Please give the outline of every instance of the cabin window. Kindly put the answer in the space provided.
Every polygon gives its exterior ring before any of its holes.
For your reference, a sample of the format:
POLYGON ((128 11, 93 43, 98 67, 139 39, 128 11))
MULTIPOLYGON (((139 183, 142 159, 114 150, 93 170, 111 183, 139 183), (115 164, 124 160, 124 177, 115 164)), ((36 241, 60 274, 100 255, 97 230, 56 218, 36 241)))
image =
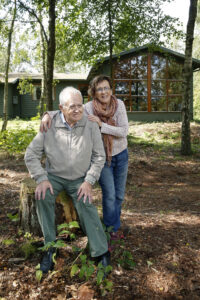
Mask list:
MULTIPOLYGON (((32 100, 35 101, 40 101, 41 95, 41 85, 37 84, 39 85, 35 85, 33 86, 32 95, 32 100)), ((54 86, 52 90, 53 101, 55 101, 56 95, 56 91, 54 86)))
POLYGON ((180 111, 182 106, 182 93, 183 89, 182 82, 182 71, 183 65, 170 56, 163 56, 159 54, 152 54, 139 55, 128 59, 119 60, 114 64, 113 81, 113 91, 118 98, 124 101, 127 110, 130 111, 180 111))
POLYGON ((39 85, 34 85, 32 93, 32 100, 35 101, 39 101, 41 96, 41 86, 39 85))

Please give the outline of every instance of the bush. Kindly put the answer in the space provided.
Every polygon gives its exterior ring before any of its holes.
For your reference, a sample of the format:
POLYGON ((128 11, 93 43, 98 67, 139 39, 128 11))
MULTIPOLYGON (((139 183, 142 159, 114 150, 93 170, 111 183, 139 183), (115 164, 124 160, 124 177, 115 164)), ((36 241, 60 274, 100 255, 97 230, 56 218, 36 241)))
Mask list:
POLYGON ((27 147, 35 136, 36 135, 36 131, 31 127, 30 127, 26 129, 8 130, 5 131, 0 133, 0 150, 3 151, 10 153, 8 154, 21 153, 25 151, 27 147))

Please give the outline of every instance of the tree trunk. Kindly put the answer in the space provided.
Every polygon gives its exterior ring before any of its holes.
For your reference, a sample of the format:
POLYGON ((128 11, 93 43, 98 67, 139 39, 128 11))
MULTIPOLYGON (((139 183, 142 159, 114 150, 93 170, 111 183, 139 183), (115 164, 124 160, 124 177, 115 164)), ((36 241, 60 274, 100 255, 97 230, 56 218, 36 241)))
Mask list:
MULTIPOLYGON (((29 232, 35 234, 33 235, 42 236, 41 231, 36 212, 35 196, 35 192, 36 184, 34 180, 30 178, 26 178, 21 184, 20 197, 19 218, 20 216, 20 226, 25 232, 29 232)), ((69 223, 69 222, 77 220, 77 214, 72 202, 71 198, 67 195, 65 191, 63 191, 56 197, 56 209, 55 207, 56 217, 55 224, 69 223)))
POLYGON ((184 69, 183 73, 184 85, 184 97, 182 115, 182 130, 181 149, 181 153, 184 155, 190 155, 192 151, 191 150, 190 126, 190 113, 191 93, 191 89, 192 67, 192 50, 194 35, 194 31, 195 21, 197 13, 197 4, 198 0, 190 0, 189 17, 187 25, 186 41, 185 54, 184 69))
MULTIPOLYGON (((41 91, 41 96, 39 105, 40 109, 39 111, 41 118, 45 110, 44 108, 44 104, 46 104, 46 88, 47 84, 46 71, 46 65, 45 44, 42 27, 40 23, 40 40, 41 50, 42 68, 42 74, 41 91)), ((41 15, 41 11, 40 14, 40 19, 42 18, 41 15)))
POLYGON ((49 111, 53 110, 53 98, 52 94, 53 86, 53 77, 54 65, 55 51, 56 47, 55 36, 55 21, 56 17, 55 12, 55 8, 56 0, 49 0, 49 38, 47 48, 48 48, 47 53, 47 91, 46 89, 47 95, 47 110, 49 111))
POLYGON ((109 0, 108 5, 108 11, 109 27, 109 51, 110 57, 109 55, 110 71, 110 75, 112 82, 113 85, 113 57, 112 59, 113 53, 113 47, 112 32, 112 28, 113 24, 112 20, 111 9, 112 2, 109 1, 111 0, 109 0))
POLYGON ((12 41, 12 36, 14 25, 16 14, 16 0, 15 0, 14 5, 13 17, 12 20, 8 36, 8 43, 7 54, 7 58, 5 72, 5 76, 4 93, 4 97, 3 114, 3 119, 2 130, 0 131, 5 131, 7 127, 8 113, 8 74, 10 62, 10 58, 12 41))

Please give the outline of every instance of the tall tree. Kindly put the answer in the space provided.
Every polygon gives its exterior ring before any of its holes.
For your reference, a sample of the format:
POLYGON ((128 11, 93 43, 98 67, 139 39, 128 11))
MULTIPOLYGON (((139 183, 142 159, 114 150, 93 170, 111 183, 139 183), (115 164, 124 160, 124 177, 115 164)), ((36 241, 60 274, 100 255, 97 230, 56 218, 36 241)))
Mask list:
POLYGON ((47 73, 46 72, 47 82, 46 86, 47 102, 47 110, 53 110, 53 94, 52 96, 53 88, 53 79, 54 65, 55 53, 56 49, 55 30, 55 25, 56 15, 55 10, 56 4, 56 0, 49 0, 49 10, 48 8, 49 16, 48 28, 49 34, 49 38, 47 44, 47 69, 46 67, 47 73))
POLYGON ((109 54, 110 58, 111 70, 112 68, 112 56, 113 52, 117 53, 126 49, 143 44, 147 42, 157 42, 161 40, 161 36, 169 39, 172 35, 181 36, 183 33, 175 28, 179 24, 178 19, 163 14, 161 8, 162 4, 169 0, 85 0, 74 2, 72 11, 70 9, 66 11, 66 22, 70 22, 74 26, 71 26, 71 35, 65 39, 68 44, 72 43, 77 46, 77 59, 92 63, 97 59, 109 54), (74 11, 77 12, 75 18, 74 11))
MULTIPOLYGON (((197 70, 194 74, 194 93, 193 98, 194 96, 194 119, 196 120, 200 120, 200 100, 199 102, 200 96, 200 91, 199 87, 200 77, 200 70, 197 70)), ((200 51, 199 47, 200 41, 200 1, 198 1, 198 8, 196 21, 195 28, 195 36, 193 44, 193 57, 200 59, 200 51)))
MULTIPOLYGON (((44 35, 42 31, 42 27, 41 24, 39 24, 40 28, 40 39, 41 53, 42 71, 42 79, 41 90, 41 94, 39 106, 39 110, 40 116, 42 116, 44 111, 44 104, 48 102, 46 101, 47 81, 46 64, 46 57, 45 44, 44 35)), ((42 19, 42 15, 40 10, 40 14, 39 16, 40 20, 42 19)))
POLYGON ((53 79, 54 63, 56 46, 55 33, 56 8, 57 0, 50 0, 43 2, 39 0, 32 0, 28 2, 23 2, 22 0, 18 0, 22 9, 24 9, 29 12, 29 14, 35 18, 40 25, 41 33, 45 40, 45 44, 44 42, 42 46, 43 48, 46 43, 46 66, 45 71, 43 65, 43 75, 44 75, 43 79, 46 84, 44 84, 46 88, 47 108, 49 110, 53 110, 53 79), (45 23, 48 18, 48 29, 45 29, 45 23), (44 14, 41 19, 41 8, 44 14), (45 12, 48 11, 48 14, 45 12), (44 19, 44 22, 41 21, 44 19), (46 19, 45 17, 46 14, 46 19))
POLYGON ((11 24, 8 33, 8 38, 7 53, 5 71, 5 76, 4 91, 4 95, 3 114, 3 118, 2 131, 5 131, 7 127, 8 115, 8 76, 10 61, 11 50, 12 42, 12 37, 14 25, 15 20, 16 16, 16 0, 14 0, 14 6, 13 10, 11 24))
POLYGON ((191 93, 191 89, 192 67, 192 52, 194 36, 194 32, 195 22, 197 14, 197 4, 198 0, 190 0, 189 15, 188 23, 187 24, 186 39, 185 56, 183 73, 184 85, 184 98, 183 102, 182 119, 182 128, 181 149, 181 153, 184 155, 190 155, 191 153, 191 148, 190 125, 190 113, 191 93))

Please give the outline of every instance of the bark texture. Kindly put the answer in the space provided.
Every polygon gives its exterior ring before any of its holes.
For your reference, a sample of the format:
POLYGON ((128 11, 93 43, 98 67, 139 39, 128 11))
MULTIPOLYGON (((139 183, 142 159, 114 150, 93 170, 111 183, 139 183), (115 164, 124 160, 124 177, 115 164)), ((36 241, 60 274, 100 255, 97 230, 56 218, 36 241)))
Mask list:
POLYGON ((47 97, 47 110, 49 111, 53 110, 53 97, 52 93, 53 85, 53 77, 54 65, 55 51, 56 47, 55 34, 55 21, 56 17, 55 10, 56 0, 49 0, 49 37, 47 47, 47 91, 46 89, 47 97))
POLYGON ((13 15, 10 28, 8 35, 8 40, 7 55, 5 71, 5 77, 4 92, 4 96, 3 113, 3 118, 2 131, 5 131, 7 127, 8 113, 8 76, 10 61, 11 50, 12 42, 12 37, 14 25, 15 20, 16 16, 16 0, 15 0, 14 5, 13 15))
MULTIPOLYGON (((25 178, 21 184, 20 197, 20 205, 19 210, 20 222, 20 226, 25 232, 29 232, 39 236, 43 236, 42 235, 36 212, 35 197, 35 192, 36 184, 34 180, 30 178, 25 178)), ((67 195, 65 191, 62 191, 56 199, 56 209, 55 207, 56 217, 55 224, 57 225, 63 223, 68 223, 72 221, 77 221, 77 214, 72 202, 71 198, 67 195)))
POLYGON ((185 54, 184 68, 183 72, 184 86, 184 98, 183 102, 182 119, 182 130, 181 149, 181 153, 184 155, 190 155, 192 151, 191 150, 190 124, 190 104, 192 99, 191 98, 191 90, 192 68, 192 51, 194 36, 194 32, 195 22, 197 14, 197 4, 198 0, 190 0, 189 17, 187 25, 186 41, 185 54))

